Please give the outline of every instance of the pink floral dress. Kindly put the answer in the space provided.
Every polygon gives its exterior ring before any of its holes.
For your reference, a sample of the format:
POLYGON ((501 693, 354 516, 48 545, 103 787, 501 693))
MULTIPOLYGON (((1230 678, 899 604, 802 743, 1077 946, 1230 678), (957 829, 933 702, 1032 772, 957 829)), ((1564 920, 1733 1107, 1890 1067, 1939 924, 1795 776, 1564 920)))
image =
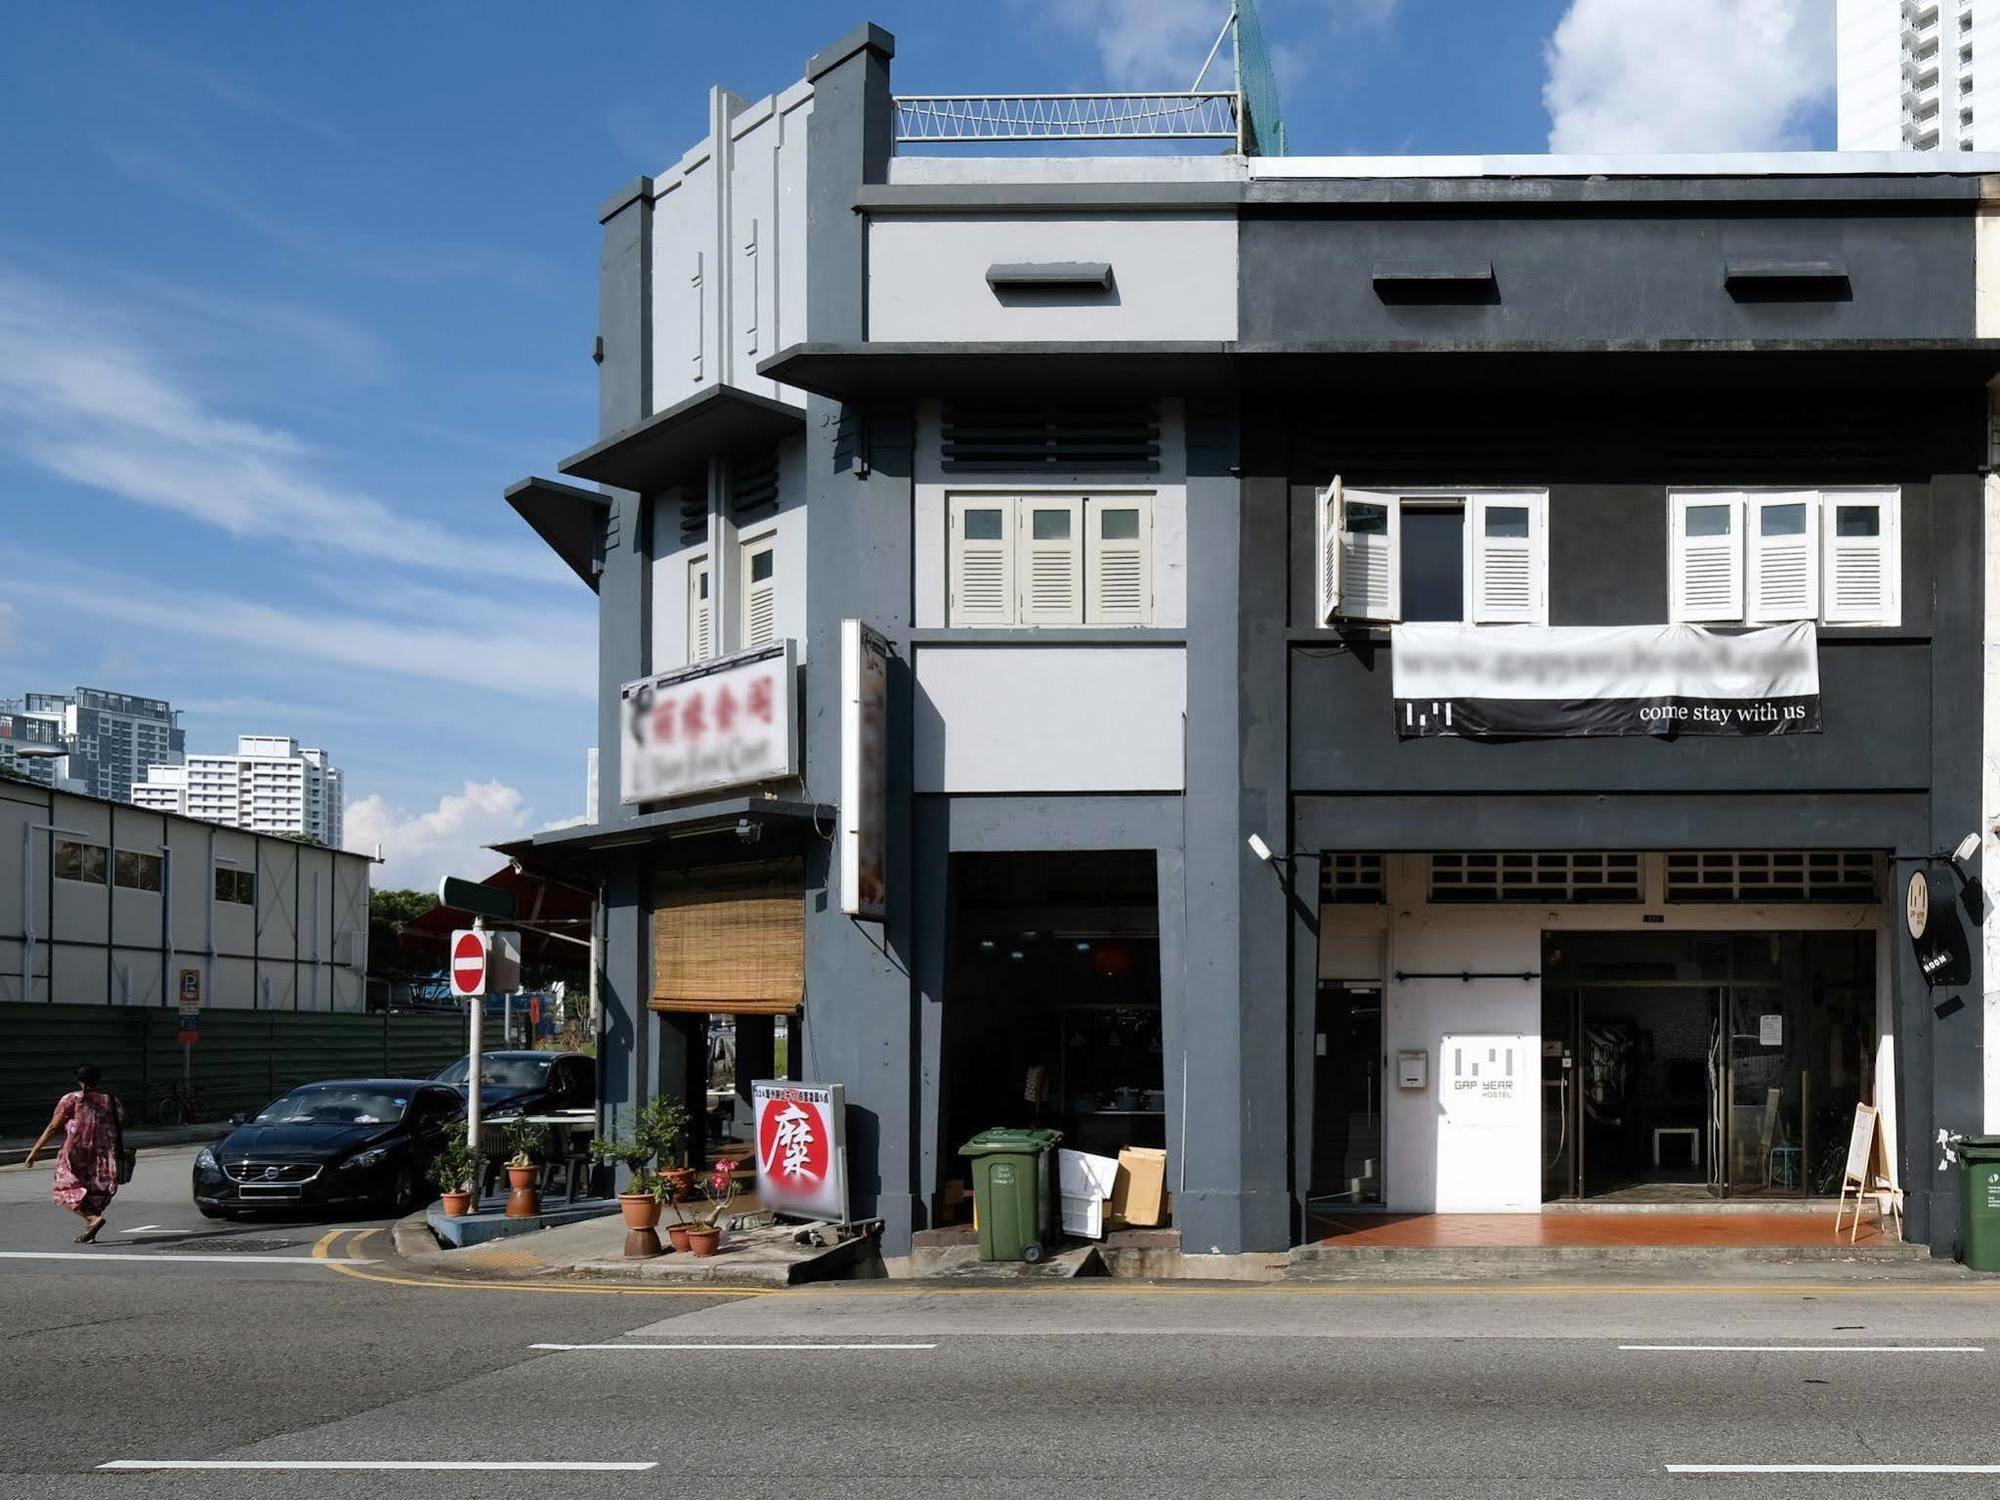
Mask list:
POLYGON ((80 1209, 93 1216, 103 1214, 118 1187, 117 1147, 119 1131, 113 1098, 98 1090, 78 1090, 64 1096, 57 1105, 56 1117, 65 1124, 65 1137, 54 1167, 52 1197, 59 1206, 72 1211, 80 1209))

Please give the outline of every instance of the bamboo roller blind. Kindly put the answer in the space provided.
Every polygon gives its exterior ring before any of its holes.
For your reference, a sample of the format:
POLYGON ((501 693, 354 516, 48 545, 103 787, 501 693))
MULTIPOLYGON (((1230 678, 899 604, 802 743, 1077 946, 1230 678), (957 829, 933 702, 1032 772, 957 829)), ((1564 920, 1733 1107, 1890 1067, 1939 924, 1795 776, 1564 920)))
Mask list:
POLYGON ((653 1010, 750 1014, 788 1014, 803 1001, 805 896, 802 861, 792 861, 720 868, 663 877, 656 888, 652 917, 653 989, 650 1005, 653 1010))

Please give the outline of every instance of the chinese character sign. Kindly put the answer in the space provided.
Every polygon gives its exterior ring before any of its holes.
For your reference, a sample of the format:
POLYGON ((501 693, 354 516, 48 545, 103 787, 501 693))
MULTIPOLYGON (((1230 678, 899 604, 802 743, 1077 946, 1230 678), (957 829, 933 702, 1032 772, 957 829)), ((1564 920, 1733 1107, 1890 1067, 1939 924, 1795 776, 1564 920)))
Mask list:
POLYGON ((630 803, 671 798, 697 791, 788 777, 797 774, 794 647, 789 641, 711 663, 626 684, 623 690, 623 735, 620 758, 621 801, 630 803))
POLYGON ((879 922, 886 917, 886 779, 889 647, 885 638, 858 620, 847 620, 842 625, 841 795, 839 815, 841 903, 845 914, 879 922))
POLYGON ((842 1087, 767 1080, 753 1082, 759 1197, 771 1209, 843 1222, 848 1220, 845 1172, 844 1095, 842 1087))

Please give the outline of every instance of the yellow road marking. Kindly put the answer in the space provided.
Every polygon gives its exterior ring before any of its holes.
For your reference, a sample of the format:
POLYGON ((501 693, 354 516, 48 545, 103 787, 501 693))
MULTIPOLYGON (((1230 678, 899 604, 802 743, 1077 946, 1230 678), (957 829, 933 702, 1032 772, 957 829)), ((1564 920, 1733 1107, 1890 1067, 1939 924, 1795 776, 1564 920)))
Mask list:
POLYGON ((328 1259, 332 1245, 342 1236, 350 1231, 343 1229, 335 1229, 323 1234, 315 1243, 311 1253, 314 1259, 328 1259))

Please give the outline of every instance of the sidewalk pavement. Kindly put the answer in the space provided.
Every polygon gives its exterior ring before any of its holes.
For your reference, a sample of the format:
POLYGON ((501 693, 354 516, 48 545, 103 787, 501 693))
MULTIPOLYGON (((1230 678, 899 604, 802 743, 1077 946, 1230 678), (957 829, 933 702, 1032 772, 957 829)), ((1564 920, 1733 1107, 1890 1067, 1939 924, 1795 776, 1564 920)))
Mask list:
MULTIPOLYGON (((214 1142, 227 1136, 235 1127, 225 1121, 166 1127, 130 1127, 124 1131, 125 1145, 138 1150, 214 1142)), ((0 1138, 0 1166, 12 1166, 22 1163, 36 1136, 32 1134, 0 1138)), ((46 1156, 60 1146, 60 1137, 52 1139, 44 1149, 46 1156)))

